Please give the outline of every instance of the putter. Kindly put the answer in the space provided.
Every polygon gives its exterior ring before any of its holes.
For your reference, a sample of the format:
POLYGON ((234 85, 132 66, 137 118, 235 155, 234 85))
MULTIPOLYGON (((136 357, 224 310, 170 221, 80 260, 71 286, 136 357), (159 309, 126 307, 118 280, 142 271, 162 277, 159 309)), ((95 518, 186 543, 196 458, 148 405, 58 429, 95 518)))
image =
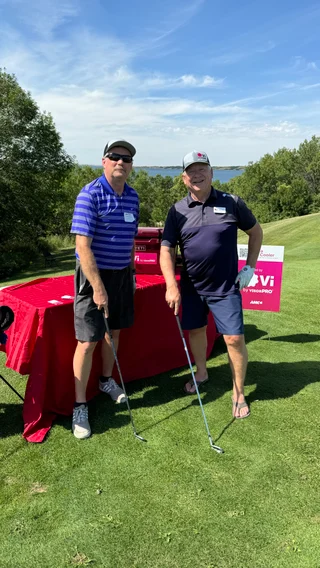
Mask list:
POLYGON ((129 403, 129 400, 126 391, 118 359, 111 332, 110 329, 107 318, 104 313, 103 315, 105 324, 106 330, 110 338, 113 354, 116 364, 124 393, 126 398, 126 402, 130 417, 131 423, 133 430, 134 436, 138 439, 144 442, 148 441, 145 439, 137 433, 134 422, 132 414, 129 403))
POLYGON ((198 398, 199 404, 201 408, 202 413, 206 429, 210 445, 212 449, 221 454, 225 451, 220 447, 214 444, 212 437, 210 433, 207 421, 202 403, 194 373, 187 346, 181 326, 179 317, 177 314, 175 315, 180 334, 187 357, 194 384, 198 398))

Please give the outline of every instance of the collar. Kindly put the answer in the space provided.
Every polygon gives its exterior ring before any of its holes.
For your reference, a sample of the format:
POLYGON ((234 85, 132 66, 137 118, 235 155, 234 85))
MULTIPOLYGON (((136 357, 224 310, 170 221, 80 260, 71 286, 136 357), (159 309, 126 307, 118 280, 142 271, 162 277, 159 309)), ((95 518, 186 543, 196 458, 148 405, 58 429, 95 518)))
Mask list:
POLYGON ((211 191, 209 196, 205 202, 203 204, 201 201, 197 201, 192 198, 190 192, 188 194, 186 200, 187 198, 187 203, 188 207, 193 207, 199 205, 210 205, 211 201, 216 199, 217 197, 217 193, 214 187, 212 185, 211 187, 211 191))
POLYGON ((128 194, 128 187, 129 187, 125 182, 124 186, 124 190, 121 196, 119 196, 115 190, 112 187, 108 181, 104 174, 103 174, 99 177, 99 181, 104 189, 109 193, 111 193, 118 197, 118 198, 128 194))

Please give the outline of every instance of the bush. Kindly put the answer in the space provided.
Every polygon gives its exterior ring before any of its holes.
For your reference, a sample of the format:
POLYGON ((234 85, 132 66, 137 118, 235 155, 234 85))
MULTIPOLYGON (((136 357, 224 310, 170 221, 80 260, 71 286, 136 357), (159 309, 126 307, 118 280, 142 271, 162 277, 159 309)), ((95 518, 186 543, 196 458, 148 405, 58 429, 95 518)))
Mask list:
POLYGON ((16 272, 26 268, 38 257, 38 250, 35 244, 31 242, 11 241, 10 245, 7 243, 0 245, 0 278, 4 278, 9 276, 16 272))

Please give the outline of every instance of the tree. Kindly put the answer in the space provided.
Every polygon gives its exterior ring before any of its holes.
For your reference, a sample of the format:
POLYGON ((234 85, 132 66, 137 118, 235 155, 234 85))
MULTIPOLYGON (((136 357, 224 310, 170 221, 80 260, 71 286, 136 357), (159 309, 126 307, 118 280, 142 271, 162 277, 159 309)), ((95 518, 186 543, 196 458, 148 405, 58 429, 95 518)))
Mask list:
POLYGON ((50 114, 41 112, 29 93, 24 91, 19 85, 15 77, 0 69, 0 214, 1 218, 0 231, 0 274, 5 275, 27 264, 36 250, 39 238, 45 235, 52 226, 53 213, 60 197, 60 186, 74 162, 65 151, 50 114))
POLYGON ((282 148, 272 155, 267 154, 255 163, 250 163, 242 175, 232 179, 226 185, 227 191, 237 194, 243 198, 261 223, 306 214, 320 210, 320 138, 313 136, 310 141, 305 140, 297 150, 290 150, 286 148, 282 148))
POLYGON ((145 226, 149 226, 153 223, 151 221, 152 209, 153 211, 154 194, 152 182, 151 178, 145 170, 141 170, 137 173, 134 171, 132 172, 128 181, 129 184, 132 185, 137 192, 139 196, 140 202, 140 216, 139 221, 140 225, 145 226))
POLYGON ((76 199, 81 189, 87 184, 102 175, 103 170, 86 165, 80 165, 76 164, 68 173, 61 185, 58 194, 58 200, 55 207, 49 224, 47 228, 50 233, 54 233, 60 236, 69 235, 76 199))

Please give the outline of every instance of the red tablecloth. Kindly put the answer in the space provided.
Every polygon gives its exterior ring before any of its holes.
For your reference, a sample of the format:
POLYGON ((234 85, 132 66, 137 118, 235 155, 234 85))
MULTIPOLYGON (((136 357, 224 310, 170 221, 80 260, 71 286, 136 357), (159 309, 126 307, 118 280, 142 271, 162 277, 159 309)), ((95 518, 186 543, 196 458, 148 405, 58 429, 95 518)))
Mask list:
MULTIPOLYGON (((30 442, 41 442, 50 428, 56 414, 68 415, 72 413, 74 399, 73 356, 76 345, 73 323, 73 276, 52 278, 44 278, 0 290, 0 305, 7 305, 13 309, 15 316, 15 321, 7 332, 8 340, 5 349, 7 356, 6 366, 22 374, 29 374, 26 390, 23 410, 24 426, 23 436, 30 442)), ((123 377, 126 382, 155 375, 187 364, 186 356, 173 313, 168 307, 165 301, 165 284, 162 276, 152 275, 137 275, 137 289, 135 297, 135 321, 134 326, 121 332, 118 356, 123 377)), ((87 392, 89 400, 98 393, 98 383, 97 379, 101 372, 101 353, 98 345, 94 354, 93 365, 87 392)), ((214 321, 210 316, 208 328, 208 355, 211 351, 216 337, 214 321)))

